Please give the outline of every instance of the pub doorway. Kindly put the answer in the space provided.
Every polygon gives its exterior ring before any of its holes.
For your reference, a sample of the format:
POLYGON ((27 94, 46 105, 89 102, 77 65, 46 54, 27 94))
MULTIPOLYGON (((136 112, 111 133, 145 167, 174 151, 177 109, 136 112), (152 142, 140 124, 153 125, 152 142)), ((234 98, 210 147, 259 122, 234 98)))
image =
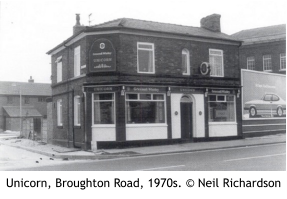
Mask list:
POLYGON ((193 102, 191 98, 191 97, 185 95, 181 97, 180 103, 181 121, 181 136, 182 140, 187 141, 191 141, 193 136, 193 102))

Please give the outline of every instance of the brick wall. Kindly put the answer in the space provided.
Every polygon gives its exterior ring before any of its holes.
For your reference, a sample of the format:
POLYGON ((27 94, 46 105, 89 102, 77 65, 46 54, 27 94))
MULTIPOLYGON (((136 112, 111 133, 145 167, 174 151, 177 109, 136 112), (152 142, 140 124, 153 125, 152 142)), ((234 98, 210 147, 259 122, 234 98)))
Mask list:
POLYGON ((246 69, 247 69, 247 57, 249 57, 253 56, 255 59, 255 70, 259 71, 263 71, 263 55, 271 55, 272 61, 272 69, 274 73, 286 74, 286 71, 280 71, 280 53, 286 53, 286 41, 282 41, 280 42, 265 43, 261 44, 247 45, 240 47, 240 64, 241 68, 246 69))

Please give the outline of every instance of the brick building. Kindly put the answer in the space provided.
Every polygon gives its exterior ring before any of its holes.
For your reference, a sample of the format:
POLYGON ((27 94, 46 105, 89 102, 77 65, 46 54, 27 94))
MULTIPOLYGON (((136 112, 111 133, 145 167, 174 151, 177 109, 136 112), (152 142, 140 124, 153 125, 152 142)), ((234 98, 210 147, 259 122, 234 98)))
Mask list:
POLYGON ((286 74, 286 24, 281 24, 283 25, 278 25, 266 27, 244 30, 241 31, 232 35, 235 39, 242 40, 243 42, 240 48, 240 65, 242 69, 254 70, 259 71, 275 73, 282 74, 286 74))
POLYGON ((214 14, 201 19, 201 27, 192 27, 124 18, 118 19, 101 24, 87 27, 80 25, 80 18, 77 14, 73 35, 47 53, 51 55, 52 65, 52 86, 53 143, 65 146, 96 150, 97 148, 134 143, 142 144, 154 142, 191 141, 241 137, 241 123, 240 72, 238 52, 241 42, 225 34, 220 32, 220 15, 214 14))
POLYGON ((28 137, 29 132, 33 131, 37 132, 39 138, 41 135, 43 128, 43 122, 47 117, 47 107, 46 98, 51 96, 51 85, 42 83, 35 83, 31 76, 28 82, 7 82, 1 81, 0 84, 0 129, 5 130, 20 131, 22 126, 22 131, 25 131, 24 136, 28 137))

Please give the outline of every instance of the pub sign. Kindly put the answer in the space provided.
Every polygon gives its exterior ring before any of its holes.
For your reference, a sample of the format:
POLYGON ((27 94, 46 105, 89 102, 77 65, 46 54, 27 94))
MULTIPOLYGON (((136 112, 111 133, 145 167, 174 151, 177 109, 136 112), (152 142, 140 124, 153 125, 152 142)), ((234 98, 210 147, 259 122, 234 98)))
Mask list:
POLYGON ((115 50, 112 44, 109 40, 105 39, 97 39, 92 45, 89 52, 89 72, 93 73, 94 72, 116 71, 116 61, 115 50))

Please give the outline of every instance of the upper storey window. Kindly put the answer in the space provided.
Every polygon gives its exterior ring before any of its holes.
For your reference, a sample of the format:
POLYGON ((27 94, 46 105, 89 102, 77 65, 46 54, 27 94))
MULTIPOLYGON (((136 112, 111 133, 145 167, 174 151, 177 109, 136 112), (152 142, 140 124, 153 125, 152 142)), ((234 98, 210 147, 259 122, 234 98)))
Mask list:
POLYGON ((280 70, 286 70, 286 53, 281 53, 280 56, 280 70))
POLYGON ((185 75, 190 75, 190 64, 189 51, 187 49, 183 49, 182 52, 182 74, 185 75))
POLYGON ((56 61, 55 61, 57 65, 57 82, 61 82, 62 80, 62 56, 60 57, 58 57, 56 61))
POLYGON ((137 46, 137 69, 138 73, 149 73, 153 74, 155 73, 154 54, 154 44, 150 43, 139 43, 138 41, 137 46))
POLYGON ((250 70, 255 70, 255 60, 253 56, 251 57, 247 57, 247 69, 250 70))
POLYGON ((224 73, 223 56, 223 51, 221 50, 213 49, 209 49, 209 62, 211 66, 211 72, 210 74, 211 76, 224 77, 224 73))
POLYGON ((266 72, 271 71, 272 71, 272 62, 271 55, 264 55, 263 58, 263 71, 268 71, 266 72))
POLYGON ((80 46, 79 46, 75 48, 74 51, 74 77, 79 76, 80 74, 80 46))

